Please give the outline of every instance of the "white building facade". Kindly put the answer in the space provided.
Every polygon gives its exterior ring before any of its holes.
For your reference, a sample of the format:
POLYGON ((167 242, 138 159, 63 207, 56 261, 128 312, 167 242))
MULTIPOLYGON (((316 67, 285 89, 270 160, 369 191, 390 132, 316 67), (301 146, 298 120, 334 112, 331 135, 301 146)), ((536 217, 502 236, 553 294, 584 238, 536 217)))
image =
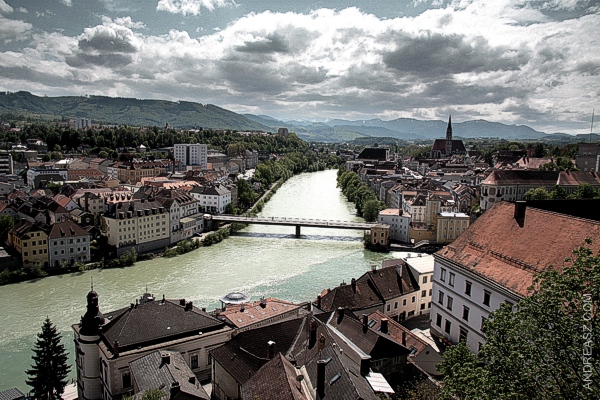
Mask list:
POLYGON ((180 161, 184 166, 199 166, 203 168, 207 168, 207 155, 208 149, 206 144, 174 144, 174 157, 176 161, 180 161))

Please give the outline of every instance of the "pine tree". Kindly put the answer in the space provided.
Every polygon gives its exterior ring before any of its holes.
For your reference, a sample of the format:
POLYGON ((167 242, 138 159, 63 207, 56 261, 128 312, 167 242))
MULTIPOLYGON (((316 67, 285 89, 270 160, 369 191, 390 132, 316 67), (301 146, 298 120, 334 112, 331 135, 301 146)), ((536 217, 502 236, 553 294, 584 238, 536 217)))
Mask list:
POLYGON ((71 367, 67 364, 68 355, 61 341, 61 336, 49 318, 48 316, 43 324, 41 333, 37 333, 38 339, 32 350, 34 354, 31 358, 35 361, 30 370, 25 371, 30 378, 25 382, 32 387, 32 394, 33 398, 46 400, 61 399, 64 389, 68 382, 67 377, 71 367))

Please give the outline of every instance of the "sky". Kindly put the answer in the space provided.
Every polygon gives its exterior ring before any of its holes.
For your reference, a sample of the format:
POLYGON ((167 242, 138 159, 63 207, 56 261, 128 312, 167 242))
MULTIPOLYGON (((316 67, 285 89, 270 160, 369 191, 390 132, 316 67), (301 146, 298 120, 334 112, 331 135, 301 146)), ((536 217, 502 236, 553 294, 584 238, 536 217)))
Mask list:
POLYGON ((336 118, 353 120, 410 118, 446 120, 451 113, 454 123, 480 119, 507 124, 527 125, 541 132, 590 133, 593 110, 600 115, 600 0, 393 0, 304 0, 0 0, 0 91, 28 91, 36 95, 59 96, 101 95, 145 99, 183 100, 212 104, 240 113, 268 115, 277 119, 319 121, 336 118))

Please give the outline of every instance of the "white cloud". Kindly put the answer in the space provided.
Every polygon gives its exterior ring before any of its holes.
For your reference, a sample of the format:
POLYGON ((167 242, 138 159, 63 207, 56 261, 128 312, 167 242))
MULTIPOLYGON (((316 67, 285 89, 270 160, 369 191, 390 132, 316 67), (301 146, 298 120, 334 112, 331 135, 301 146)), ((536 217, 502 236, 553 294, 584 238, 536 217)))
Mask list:
POLYGON ((156 7, 157 11, 166 11, 175 14, 183 14, 184 16, 188 14, 195 15, 201 14, 202 7, 203 8, 209 11, 213 11, 217 8, 232 6, 237 6, 234 0, 159 0, 156 7))
POLYGON ((14 11, 13 7, 12 7, 5 2, 4 0, 0 0, 0 13, 5 14, 11 13, 14 11))
POLYGON ((60 0, 60 2, 69 7, 73 6, 72 5, 72 0, 60 0))
POLYGON ((303 118, 323 117, 392 118, 420 115, 426 117, 458 110, 463 119, 484 118, 541 127, 543 121, 560 120, 565 124, 577 122, 593 94, 600 92, 600 56, 597 52, 596 31, 600 17, 592 14, 557 22, 517 2, 500 1, 496 2, 473 1, 456 3, 451 7, 429 10, 418 16, 382 19, 354 8, 340 10, 320 9, 305 13, 283 13, 265 12, 248 14, 223 28, 196 38, 185 31, 173 29, 166 34, 152 35, 142 22, 134 22, 131 17, 104 18, 101 25, 87 28, 77 37, 67 37, 57 33, 34 36, 34 44, 23 52, 23 60, 0 63, 0 75, 17 86, 30 85, 72 88, 90 93, 188 100, 236 106, 238 110, 260 109, 282 119, 304 113, 303 118))
POLYGON ((17 7, 17 11, 21 13, 28 13, 28 10, 27 9, 23 7, 19 7, 18 9, 17 7))
POLYGON ((30 32, 33 28, 31 24, 23 21, 17 20, 8 19, 0 15, 0 39, 6 43, 17 41, 21 41, 27 39, 30 32))

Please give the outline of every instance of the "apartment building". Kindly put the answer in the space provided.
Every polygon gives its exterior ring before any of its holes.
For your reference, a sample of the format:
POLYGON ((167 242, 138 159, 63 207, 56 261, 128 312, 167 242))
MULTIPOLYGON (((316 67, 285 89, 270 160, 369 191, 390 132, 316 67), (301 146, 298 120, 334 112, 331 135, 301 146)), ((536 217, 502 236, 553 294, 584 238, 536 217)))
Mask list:
POLYGON ((24 268, 40 267, 47 268, 49 264, 48 251, 48 235, 49 227, 42 223, 25 220, 21 220, 8 232, 8 245, 21 255, 22 264, 24 268))
POLYGON ((155 200, 142 199, 138 201, 124 201, 109 204, 107 212, 102 217, 103 230, 108 238, 108 244, 115 247, 118 256, 132 249, 139 253, 154 251, 163 249, 170 244, 170 222, 169 215, 165 207, 155 200))
POLYGON ((189 192, 192 197, 199 201, 199 205, 204 208, 204 211, 209 213, 218 214, 223 213, 227 204, 231 203, 232 200, 231 191, 223 185, 217 184, 218 185, 204 186, 196 186, 189 192))
MULTIPOLYGON (((489 314, 504 303, 515 304, 529 293, 528 289, 535 274, 551 265, 561 265, 566 257, 572 256, 572 250, 584 244, 584 238, 600 238, 600 226, 599 222, 529 207, 523 202, 512 203, 502 202, 494 205, 463 233, 451 246, 447 246, 434 254, 433 303, 431 314, 431 329, 435 334, 446 336, 453 344, 464 340, 472 352, 476 352, 487 341, 482 327, 489 314)), ((593 242, 593 252, 599 251, 600 243, 593 242)))
POLYGON ((199 166, 202 168, 207 168, 207 161, 208 149, 206 144, 200 144, 174 144, 174 150, 173 152, 175 160, 181 162, 185 166, 199 166))
POLYGON ((401 209, 390 208, 381 211, 378 215, 378 223, 389 225, 390 227, 389 235, 391 240, 407 243, 409 239, 408 233, 411 220, 411 215, 401 209))
POLYGON ((72 221, 66 221, 53 224, 48 236, 49 264, 50 267, 60 267, 64 265, 72 265, 78 262, 84 263, 90 261, 90 247, 91 235, 81 227, 72 221))

